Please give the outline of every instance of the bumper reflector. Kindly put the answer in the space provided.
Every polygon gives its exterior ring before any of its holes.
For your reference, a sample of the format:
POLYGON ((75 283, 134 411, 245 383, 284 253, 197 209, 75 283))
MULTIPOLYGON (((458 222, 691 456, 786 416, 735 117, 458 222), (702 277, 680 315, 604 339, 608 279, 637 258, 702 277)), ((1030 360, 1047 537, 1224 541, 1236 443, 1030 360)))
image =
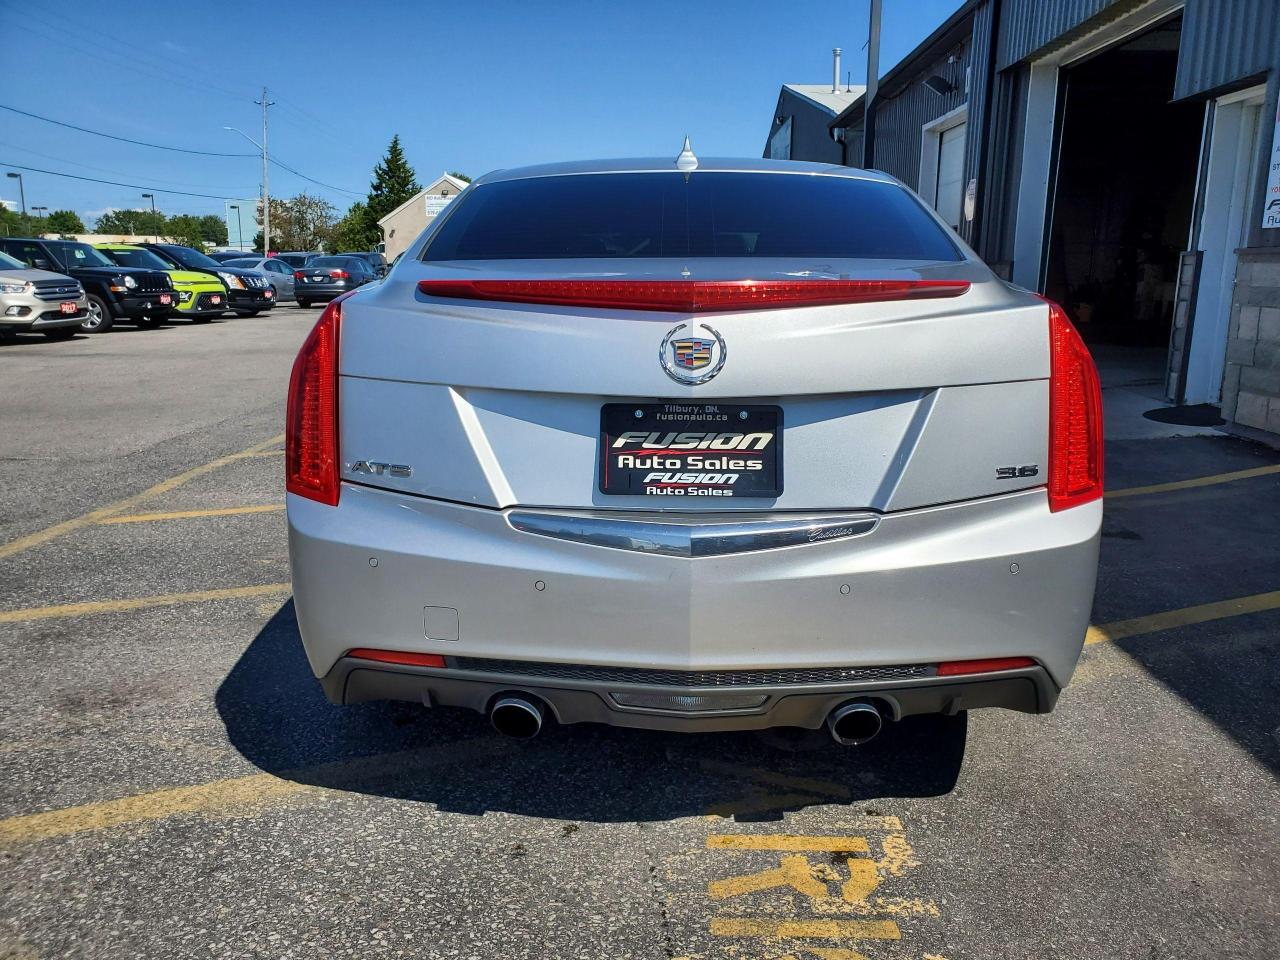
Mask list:
POLYGON ((937 676, 952 676, 1020 669, 1036 666, 1036 661, 1028 657, 1008 657, 1004 658, 981 659, 946 662, 938 665, 937 676))
POLYGON ((702 695, 629 692, 611 692, 610 696, 618 706, 675 712, 707 712, 750 709, 762 706, 768 700, 768 695, 760 694, 711 693, 702 695))
POLYGON ((347 657, 401 665, 442 668, 446 665, 443 655, 364 648, 355 648, 347 652, 347 657))

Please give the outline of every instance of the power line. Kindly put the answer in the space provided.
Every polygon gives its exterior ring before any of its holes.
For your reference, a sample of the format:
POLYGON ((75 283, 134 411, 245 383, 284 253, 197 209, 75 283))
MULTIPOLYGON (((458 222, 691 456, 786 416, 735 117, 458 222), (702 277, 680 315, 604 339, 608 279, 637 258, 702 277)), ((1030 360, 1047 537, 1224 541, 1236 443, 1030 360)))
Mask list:
POLYGON ((208 156, 244 158, 256 156, 252 154, 213 152, 161 145, 109 134, 61 121, 23 110, 4 104, 0 104, 0 108, 32 118, 81 132, 118 141, 167 151, 208 156))
POLYGON ((316 180, 300 172, 272 156, 268 155, 269 161, 273 164, 303 179, 328 189, 343 193, 357 197, 364 195, 363 194, 316 180))
MULTIPOLYGON (((130 172, 109 168, 103 168, 32 150, 27 147, 0 139, 0 146, 45 159, 97 172, 103 172, 115 175, 132 176, 130 172)), ((192 187, 210 189, 223 189, 230 190, 234 188, 206 187, 202 184, 177 181, 167 181, 179 187, 192 187)), ((257 188, 245 188, 239 191, 244 195, 252 195, 257 188)))
POLYGON ((146 185, 127 183, 58 172, 11 163, 0 160, 0 165, 30 172, 38 172, 48 175, 91 182, 125 187, 165 194, 187 196, 221 200, 238 200, 244 198, 236 196, 215 195, 185 191, 156 188, 146 185))

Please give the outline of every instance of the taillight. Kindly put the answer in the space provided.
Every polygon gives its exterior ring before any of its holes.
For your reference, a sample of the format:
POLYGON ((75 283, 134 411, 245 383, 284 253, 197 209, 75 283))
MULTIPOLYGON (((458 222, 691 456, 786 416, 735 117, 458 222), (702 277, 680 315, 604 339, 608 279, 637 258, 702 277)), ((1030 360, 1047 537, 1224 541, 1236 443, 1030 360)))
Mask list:
POLYGON ((338 467, 338 358, 342 301, 346 295, 328 304, 300 349, 292 369, 287 402, 285 449, 287 491, 331 506, 338 505, 340 490, 338 467))
POLYGON ((945 662, 939 664, 937 670, 937 676, 953 676, 1021 669, 1035 666, 1037 661, 1028 657, 1006 657, 945 662))
POLYGON ((339 279, 345 279, 349 278, 349 273, 344 270, 330 270, 329 274, 332 278, 339 279))
POLYGON ((697 281, 575 280, 423 280, 417 285, 422 294, 438 297, 603 308, 670 311, 689 313, 958 297, 969 290, 969 282, 945 280, 833 280, 777 281, 769 280, 697 281))
POLYGON ((306 274, 301 270, 294 270, 293 276, 296 281, 300 281, 304 279, 306 274))
POLYGON ((1098 499, 1103 495, 1103 412, 1100 384, 1096 368, 1086 346, 1060 306, 1049 301, 1049 325, 1051 372, 1049 392, 1050 398, 1048 493, 1050 510, 1055 512, 1098 499))

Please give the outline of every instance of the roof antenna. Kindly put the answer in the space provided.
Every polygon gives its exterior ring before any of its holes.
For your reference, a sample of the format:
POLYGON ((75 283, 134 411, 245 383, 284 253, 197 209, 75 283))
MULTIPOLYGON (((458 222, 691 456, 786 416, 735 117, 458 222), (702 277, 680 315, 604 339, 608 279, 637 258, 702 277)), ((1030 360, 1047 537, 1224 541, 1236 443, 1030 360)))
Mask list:
POLYGON ((675 160, 675 165, 678 170, 682 172, 688 173, 697 169, 699 160, 692 151, 689 137, 686 135, 681 151, 675 160))

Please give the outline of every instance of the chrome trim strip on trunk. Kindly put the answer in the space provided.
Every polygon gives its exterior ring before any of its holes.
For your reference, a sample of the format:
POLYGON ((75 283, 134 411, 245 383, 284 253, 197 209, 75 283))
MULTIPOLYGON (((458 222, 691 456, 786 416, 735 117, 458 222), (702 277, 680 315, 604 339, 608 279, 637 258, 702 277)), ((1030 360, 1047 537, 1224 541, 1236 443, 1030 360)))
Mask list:
POLYGON ((879 515, 869 512, 841 515, 808 516, 750 520, 642 515, 638 517, 627 517, 515 510, 507 513, 507 521, 518 531, 596 546, 686 558, 715 556, 801 545, 868 534, 878 525, 879 515))

